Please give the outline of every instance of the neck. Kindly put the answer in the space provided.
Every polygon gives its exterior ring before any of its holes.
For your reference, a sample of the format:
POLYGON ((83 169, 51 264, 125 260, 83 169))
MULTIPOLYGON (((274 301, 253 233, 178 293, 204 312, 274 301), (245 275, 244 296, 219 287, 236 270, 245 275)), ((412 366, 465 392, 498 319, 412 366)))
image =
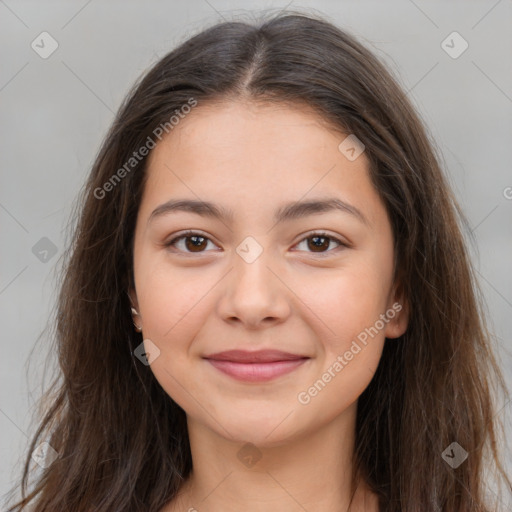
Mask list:
POLYGON ((226 439, 205 426, 188 417, 189 436, 193 463, 193 471, 172 503, 175 507, 166 508, 165 512, 181 511, 200 512, 233 512, 243 510, 247 512, 268 512, 268 510, 322 512, 358 511, 378 512, 376 496, 372 494, 364 483, 360 482, 353 497, 351 492, 352 476, 352 459, 354 448, 356 403, 341 415, 315 432, 308 432, 278 443, 253 445, 226 439))

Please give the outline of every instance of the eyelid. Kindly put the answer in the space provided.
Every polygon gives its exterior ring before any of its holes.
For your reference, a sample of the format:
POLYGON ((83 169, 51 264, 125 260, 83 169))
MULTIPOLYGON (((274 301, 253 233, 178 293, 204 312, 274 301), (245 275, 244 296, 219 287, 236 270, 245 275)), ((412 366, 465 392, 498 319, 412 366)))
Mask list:
MULTIPOLYGON (((299 240, 292 245, 294 247, 311 237, 323 237, 328 238, 338 244, 338 247, 324 252, 304 251, 296 251, 299 252, 306 252, 319 255, 320 257, 329 255, 333 253, 341 247, 348 248, 352 246, 349 243, 342 240, 337 236, 332 235, 324 230, 314 230, 301 234, 299 240)), ((208 241, 215 243, 207 234, 198 230, 186 230, 173 235, 172 237, 168 242, 164 242, 162 245, 167 248, 172 247, 175 243, 184 238, 195 236, 199 236, 204 238, 208 241)), ((177 250, 172 252, 189 255, 207 253, 212 251, 201 251, 197 253, 177 250)))

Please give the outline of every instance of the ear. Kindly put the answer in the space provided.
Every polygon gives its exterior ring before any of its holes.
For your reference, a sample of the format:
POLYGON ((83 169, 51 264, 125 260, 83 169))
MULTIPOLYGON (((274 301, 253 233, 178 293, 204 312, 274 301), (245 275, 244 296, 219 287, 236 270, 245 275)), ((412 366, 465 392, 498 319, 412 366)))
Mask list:
POLYGON ((404 289, 400 281, 397 281, 391 291, 388 302, 388 307, 386 311, 386 315, 389 321, 386 325, 385 332, 385 338, 397 338, 403 335, 406 331, 409 323, 410 307, 408 299, 405 295, 404 289))

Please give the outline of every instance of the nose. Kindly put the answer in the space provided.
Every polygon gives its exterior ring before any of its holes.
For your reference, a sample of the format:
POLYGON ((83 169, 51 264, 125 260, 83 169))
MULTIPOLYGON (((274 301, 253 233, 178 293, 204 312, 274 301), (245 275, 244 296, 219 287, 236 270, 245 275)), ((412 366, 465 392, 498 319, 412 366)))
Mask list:
POLYGON ((291 309, 290 300, 291 292, 278 276, 273 264, 267 256, 268 251, 264 251, 255 261, 249 262, 235 253, 233 259, 233 269, 226 277, 224 285, 224 293, 218 303, 218 314, 226 321, 233 324, 239 323, 247 329, 254 330, 269 327, 282 323, 289 317, 291 309))

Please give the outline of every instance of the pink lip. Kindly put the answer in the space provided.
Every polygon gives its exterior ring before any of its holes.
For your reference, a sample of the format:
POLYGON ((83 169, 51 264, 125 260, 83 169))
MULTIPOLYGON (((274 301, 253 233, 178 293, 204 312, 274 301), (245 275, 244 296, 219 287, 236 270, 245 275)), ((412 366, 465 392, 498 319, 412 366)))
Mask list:
POLYGON ((256 382, 269 380, 289 373, 307 361, 309 358, 305 356, 283 352, 275 350, 264 350, 253 352, 237 350, 232 350, 210 355, 205 357, 215 368, 232 377, 243 381, 256 382))

